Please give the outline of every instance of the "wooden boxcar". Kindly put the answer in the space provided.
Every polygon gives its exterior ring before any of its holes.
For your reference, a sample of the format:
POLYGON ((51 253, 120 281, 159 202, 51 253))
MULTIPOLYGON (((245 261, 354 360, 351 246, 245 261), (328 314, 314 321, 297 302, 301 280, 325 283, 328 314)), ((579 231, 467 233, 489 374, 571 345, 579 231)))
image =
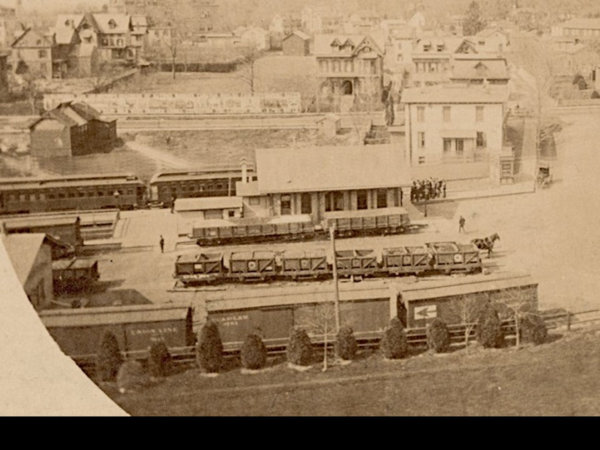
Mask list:
POLYGON ((377 234, 391 234, 404 232, 410 224, 408 213, 403 207, 393 207, 387 208, 360 210, 328 212, 324 212, 324 228, 328 229, 335 226, 337 236, 347 236, 377 234))
POLYGON ((221 253, 202 253, 198 254, 186 254, 178 256, 175 263, 175 272, 173 276, 181 281, 184 285, 206 283, 219 282, 224 280, 227 274, 227 270, 224 265, 224 255, 221 253))
POLYGON ((299 240, 314 236, 315 229, 308 215, 289 216, 285 221, 274 218, 254 218, 223 220, 204 220, 194 224, 191 237, 197 240, 198 245, 204 246, 228 244, 253 243, 265 242, 275 240, 299 240))
POLYGON ((123 174, 114 174, 110 175, 83 175, 59 177, 31 178, 16 178, 0 179, 0 214, 29 213, 68 210, 87 210, 108 208, 131 209, 145 205, 145 185, 135 175, 123 174))
POLYGON ((195 345, 195 336, 193 330, 193 312, 191 307, 167 305, 137 305, 133 306, 117 306, 76 309, 46 310, 39 313, 40 319, 65 354, 82 363, 93 363, 100 342, 105 332, 110 331, 116 336, 121 353, 147 351, 153 342, 162 341, 169 347, 181 347, 195 345))
POLYGON ((435 242, 426 244, 429 249, 433 252, 435 259, 435 264, 434 269, 442 272, 449 273, 453 271, 478 272, 482 270, 482 262, 477 247, 472 244, 458 244, 454 242, 435 242))
POLYGON ((52 265, 53 279, 53 285, 56 293, 64 293, 80 291, 90 286, 99 279, 98 262, 94 260, 87 260, 75 258, 71 259, 65 259, 53 261, 52 265))
MULTIPOLYGON (((211 292, 206 300, 207 317, 218 324, 225 351, 230 352, 238 351, 249 333, 258 332, 262 337, 268 349, 284 348, 287 344, 291 328, 296 326, 306 328, 314 344, 324 342, 324 333, 318 329, 323 317, 327 317, 327 328, 333 332, 327 336, 330 343, 335 337, 334 317, 330 313, 334 301, 333 284, 323 285, 294 286, 283 288, 249 289, 224 292, 211 292)), ((363 342, 379 340, 382 332, 395 312, 396 306, 396 291, 384 282, 373 281, 359 284, 340 283, 340 315, 342 324, 352 326, 356 339, 363 342)))
POLYGON ((2 220, 2 228, 6 234, 19 233, 46 233, 61 243, 70 246, 74 252, 78 252, 83 245, 83 239, 81 234, 80 217, 72 215, 68 216, 60 215, 55 216, 45 216, 35 217, 37 216, 13 218, 2 220))
POLYGON ((241 280, 266 280, 271 279, 277 276, 277 266, 274 252, 268 251, 250 251, 248 252, 233 252, 229 259, 229 268, 228 273, 230 278, 241 280))
POLYGON ((318 250, 294 251, 286 251, 282 254, 281 259, 280 275, 285 278, 290 278, 294 280, 310 278, 314 279, 330 277, 332 272, 327 260, 327 255, 326 250, 318 250))
POLYGON ((461 304, 478 302, 495 304, 501 312, 507 308, 521 305, 535 312, 538 307, 537 284, 529 274, 497 273, 488 275, 475 275, 459 279, 449 278, 440 280, 400 285, 398 299, 398 315, 407 328, 415 328, 424 327, 432 320, 437 317, 449 324, 462 322, 461 304))
POLYGON ((336 257, 337 269, 339 276, 343 277, 358 276, 375 276, 379 270, 377 258, 377 254, 371 249, 364 249, 362 250, 342 250, 336 251, 336 257))
MULTIPOLYGON (((193 171, 164 172, 155 174, 150 181, 150 200, 165 206, 171 205, 173 198, 214 197, 236 196, 236 183, 242 180, 242 171, 241 167, 221 166, 210 166, 201 170, 193 171)), ((250 167, 247 172, 247 177, 253 181, 257 179, 254 169, 250 167)))
POLYGON ((417 275, 428 271, 432 269, 431 260, 432 256, 425 246, 409 246, 405 247, 391 248, 382 250, 382 257, 381 268, 384 273, 395 276, 412 274, 417 275))

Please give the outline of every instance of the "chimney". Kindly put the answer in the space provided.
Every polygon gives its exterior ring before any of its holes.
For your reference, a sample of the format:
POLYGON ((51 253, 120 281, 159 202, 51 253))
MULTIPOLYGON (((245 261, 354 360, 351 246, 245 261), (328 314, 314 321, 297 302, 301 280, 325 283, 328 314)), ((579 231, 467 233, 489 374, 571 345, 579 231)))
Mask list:
POLYGON ((244 159, 243 158, 241 162, 242 174, 242 183, 246 184, 247 182, 248 184, 247 164, 247 161, 244 159))

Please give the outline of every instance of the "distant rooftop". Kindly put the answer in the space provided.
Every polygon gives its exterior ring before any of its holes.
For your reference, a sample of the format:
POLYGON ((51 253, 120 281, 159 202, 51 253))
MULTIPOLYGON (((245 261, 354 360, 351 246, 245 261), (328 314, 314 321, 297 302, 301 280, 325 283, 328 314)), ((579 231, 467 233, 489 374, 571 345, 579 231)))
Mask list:
POLYGON ((575 18, 558 25, 563 28, 580 29, 600 29, 600 18, 575 18))
POLYGON ((409 177, 402 153, 397 147, 389 145, 370 145, 368 146, 319 146, 303 148, 259 149, 256 152, 258 183, 258 191, 262 194, 270 193, 307 192, 339 190, 385 188, 410 184, 409 177))
POLYGON ((402 102, 406 103, 505 103, 508 99, 508 89, 504 86, 488 86, 439 85, 437 86, 405 89, 402 94, 402 102))

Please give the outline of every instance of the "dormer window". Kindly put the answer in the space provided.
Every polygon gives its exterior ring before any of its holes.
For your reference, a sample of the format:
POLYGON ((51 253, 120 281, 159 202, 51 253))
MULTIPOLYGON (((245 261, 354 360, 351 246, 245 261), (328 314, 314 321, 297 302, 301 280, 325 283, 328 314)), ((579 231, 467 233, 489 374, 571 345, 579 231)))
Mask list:
POLYGON ((67 26, 67 27, 71 25, 71 21, 67 19, 65 22, 65 26, 67 26))
POLYGON ((425 44, 423 47, 424 52, 429 52, 431 49, 431 45, 429 44, 425 44))
POLYGON ((117 27, 117 25, 114 19, 110 19, 108 23, 109 28, 113 29, 117 27))
POLYGON ((442 52, 444 49, 444 45, 442 44, 438 44, 437 46, 437 50, 438 52, 442 52))

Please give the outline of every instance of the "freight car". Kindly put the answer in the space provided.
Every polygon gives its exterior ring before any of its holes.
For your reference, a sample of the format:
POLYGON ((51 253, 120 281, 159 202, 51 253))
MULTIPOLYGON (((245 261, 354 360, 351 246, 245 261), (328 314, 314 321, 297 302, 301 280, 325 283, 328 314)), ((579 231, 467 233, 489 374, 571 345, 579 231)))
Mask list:
MULTIPOLYGON (((204 253, 189 255, 181 255, 176 259, 174 277, 185 285, 230 282, 244 282, 252 280, 266 281, 275 279, 295 281, 301 279, 325 279, 333 277, 332 263, 328 262, 328 253, 324 249, 300 252, 286 251, 278 253, 271 251, 235 252, 227 259, 223 253, 204 253)), ((336 250, 337 271, 340 277, 383 277, 432 273, 449 274, 453 272, 473 273, 482 271, 482 262, 477 248, 472 244, 459 244, 452 242, 427 243, 423 246, 403 247, 384 249, 380 254, 371 249, 336 250)))
POLYGON ((292 215, 273 218, 254 218, 223 220, 206 220, 196 223, 189 238, 195 239, 200 246, 253 243, 273 241, 289 241, 311 239, 323 239, 328 236, 327 231, 330 227, 335 226, 336 237, 345 237, 362 235, 402 233, 411 229, 410 219, 406 210, 400 207, 366 210, 342 211, 325 213, 323 224, 313 224, 311 217, 307 215, 292 215))
MULTIPOLYGON (((359 284, 340 283, 340 325, 352 327, 356 339, 361 343, 378 342, 391 318, 398 317, 406 327, 409 336, 424 336, 424 327, 435 318, 439 318, 451 326, 463 323, 457 311, 457 299, 468 299, 483 304, 492 304, 501 311, 501 318, 506 319, 512 317, 509 308, 518 305, 528 305, 530 311, 537 311, 537 283, 527 274, 499 273, 492 275, 481 275, 457 280, 448 278, 441 281, 423 281, 416 283, 385 280, 376 280, 359 284)), ((294 327, 303 327, 308 331, 314 345, 324 342, 325 336, 318 328, 323 329, 325 319, 329 330, 335 329, 332 307, 334 300, 334 290, 332 285, 304 285, 290 287, 211 292, 205 301, 208 319, 215 321, 218 325, 225 352, 238 352, 248 333, 259 333, 269 350, 281 349, 287 345, 290 329, 294 327)), ((330 342, 336 338, 333 332, 326 337, 330 342)))
POLYGON ((105 332, 110 331, 116 336, 121 352, 126 353, 146 351, 154 341, 163 341, 169 347, 182 347, 194 345, 195 339, 193 328, 193 311, 191 307, 167 305, 137 305, 133 306, 117 306, 76 309, 44 310, 39 313, 40 319, 64 353, 79 363, 93 363, 100 342, 105 332))
POLYGON ((55 293, 59 294, 80 291, 89 287, 99 279, 98 262, 94 260, 86 260, 75 258, 70 259, 64 259, 52 261, 53 285, 55 293))
MULTIPOLYGON (((165 206, 170 206, 174 198, 217 197, 236 196, 236 183, 244 177, 242 168, 227 166, 210 166, 197 171, 164 172, 155 174, 150 181, 150 201, 165 206)), ((246 169, 246 177, 254 182, 257 178, 253 166, 246 169)))
POLYGON ((145 195, 146 187, 137 176, 128 174, 111 174, 109 175, 83 175, 60 177, 26 178, 10 178, 0 179, 0 214, 9 214, 42 212, 66 210, 88 210, 109 208, 132 209, 143 206, 146 202, 145 195))

